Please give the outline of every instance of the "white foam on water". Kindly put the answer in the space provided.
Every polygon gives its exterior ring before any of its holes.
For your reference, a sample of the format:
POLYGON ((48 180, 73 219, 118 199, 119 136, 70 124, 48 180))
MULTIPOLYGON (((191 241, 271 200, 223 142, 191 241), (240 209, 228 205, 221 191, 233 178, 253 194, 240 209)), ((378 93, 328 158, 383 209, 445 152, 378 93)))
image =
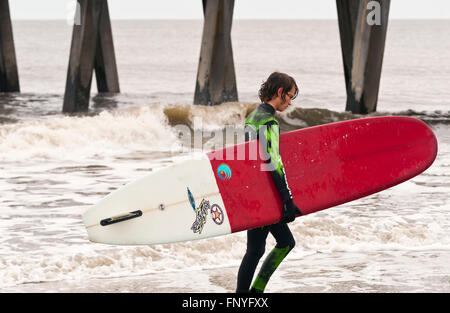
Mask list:
POLYGON ((21 122, 13 124, 0 125, 0 159, 4 161, 34 158, 51 159, 76 159, 97 156, 102 156, 139 150, 155 151, 166 151, 177 139, 167 123, 167 119, 161 108, 150 106, 142 106, 142 107, 112 112, 104 111, 95 116, 73 116, 53 117, 46 119, 21 122))
MULTIPOLYGON (((163 165, 145 158, 119 162, 106 159, 93 164, 88 160, 68 164, 62 159, 53 159, 40 163, 21 161, 19 168, 4 168, 10 184, 2 184, 0 190, 5 208, 0 211, 0 227, 2 231, 0 250, 0 286, 19 286, 24 283, 99 278, 129 277, 162 272, 181 272, 220 268, 239 265, 246 249, 246 232, 198 241, 154 246, 127 247, 100 245, 89 242, 80 216, 87 206, 99 200, 105 193, 145 174, 135 169, 148 167, 155 168, 163 165)), ((420 175, 400 185, 362 199, 297 219, 290 227, 297 243, 295 248, 287 258, 291 260, 301 259, 319 252, 333 254, 342 252, 362 254, 380 251, 426 251, 435 249, 450 250, 450 205, 446 183, 450 174, 448 164, 449 145, 442 141, 441 133, 447 129, 443 128, 436 131, 440 144, 439 154, 434 165, 420 175)), ((266 248, 266 255, 275 244, 275 240, 269 235, 266 248)), ((192 156, 186 155, 173 156, 172 161, 179 161, 192 156)), ((105 119, 116 120, 113 115, 109 115, 105 119)))
MULTIPOLYGON (((58 236, 58 223, 51 226, 44 226, 49 233, 38 236, 35 243, 44 242, 50 235, 55 243, 42 246, 31 253, 24 252, 11 257, 3 256, 0 261, 0 281, 3 286, 12 286, 25 283, 61 280, 75 280, 93 278, 107 278, 130 277, 154 273, 212 269, 239 265, 246 248, 246 233, 242 232, 228 236, 189 242, 164 245, 128 247, 111 246, 88 243, 82 228, 74 229, 71 235, 65 234, 58 236)), ((362 211, 362 216, 358 216, 357 208, 343 206, 300 218, 290 225, 297 244, 288 258, 293 259, 302 258, 320 251, 328 253, 337 252, 410 251, 422 251, 434 249, 450 249, 450 239, 446 230, 436 222, 416 223, 421 219, 426 218, 426 213, 415 217, 399 216, 386 209, 379 217, 367 215, 362 211)), ((275 244, 274 239, 269 235, 266 251, 266 255, 275 244)), ((74 219, 66 219, 65 224, 73 223, 74 219)), ((24 231, 25 237, 30 235, 24 231)))
POLYGON ((42 253, 22 253, 20 258, 10 257, 1 257, 0 262, 0 282, 2 286, 11 286, 25 283, 51 281, 67 279, 72 280, 77 280, 85 278, 106 278, 129 277, 153 273, 183 271, 221 267, 234 264, 236 259, 240 258, 244 247, 240 246, 233 252, 229 250, 232 239, 215 238, 196 242, 183 243, 167 245, 127 247, 118 247, 95 244, 73 245, 63 250, 59 247, 54 249, 48 248, 42 253))

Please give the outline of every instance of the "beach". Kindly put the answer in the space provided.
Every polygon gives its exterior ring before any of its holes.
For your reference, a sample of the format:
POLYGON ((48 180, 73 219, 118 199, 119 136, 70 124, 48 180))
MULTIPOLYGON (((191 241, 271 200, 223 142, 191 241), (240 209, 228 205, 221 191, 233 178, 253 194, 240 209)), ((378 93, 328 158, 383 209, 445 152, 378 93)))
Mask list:
MULTIPOLYGON (((199 151, 209 151, 219 143, 210 137, 211 132, 225 132, 226 127, 242 129, 247 114, 259 104, 257 92, 262 81, 271 71, 286 71, 298 80, 300 93, 293 106, 277 116, 282 132, 333 122, 366 117, 345 112, 345 86, 337 20, 246 21, 237 19, 233 24, 232 35, 239 101, 210 107, 192 105, 201 39, 202 21, 112 21, 118 67, 122 92, 118 95, 98 94, 93 80, 90 109, 86 113, 62 114, 62 107, 72 28, 63 21, 13 21, 22 93, 0 95, 0 292, 122 292, 155 293, 234 292, 238 268, 246 248, 246 232, 197 241, 150 246, 111 246, 89 242, 81 216, 87 208, 121 186, 199 151), (204 134, 201 147, 196 147, 176 134, 176 125, 186 125, 193 133, 204 134), (280 49, 275 35, 288 28, 294 34, 287 49, 280 49), (273 39, 273 47, 263 45, 273 39)), ((392 20, 389 24, 377 112, 368 116, 403 115, 421 119, 433 129, 438 141, 438 155, 433 165, 424 172, 408 181, 373 195, 297 219, 290 226, 297 244, 272 277, 265 291, 282 293, 305 292, 450 292, 450 111, 450 60, 449 21, 409 20, 392 20)), ((269 236, 266 255, 275 244, 274 239, 269 236)))

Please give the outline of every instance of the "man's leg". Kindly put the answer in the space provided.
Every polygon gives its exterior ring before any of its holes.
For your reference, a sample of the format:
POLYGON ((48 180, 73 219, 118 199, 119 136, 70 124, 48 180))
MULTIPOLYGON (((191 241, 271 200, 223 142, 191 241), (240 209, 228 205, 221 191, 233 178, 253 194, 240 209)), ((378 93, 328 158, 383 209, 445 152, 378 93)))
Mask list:
POLYGON ((260 259, 264 255, 265 249, 266 239, 269 232, 269 227, 259 227, 247 231, 247 249, 242 261, 238 272, 237 281, 237 287, 236 292, 249 292, 250 285, 252 281, 254 273, 260 259))
POLYGON ((279 223, 270 226, 270 230, 271 234, 276 238, 277 243, 275 247, 266 258, 251 288, 251 292, 263 292, 271 276, 289 252, 293 249, 295 245, 295 241, 290 230, 286 223, 279 223))

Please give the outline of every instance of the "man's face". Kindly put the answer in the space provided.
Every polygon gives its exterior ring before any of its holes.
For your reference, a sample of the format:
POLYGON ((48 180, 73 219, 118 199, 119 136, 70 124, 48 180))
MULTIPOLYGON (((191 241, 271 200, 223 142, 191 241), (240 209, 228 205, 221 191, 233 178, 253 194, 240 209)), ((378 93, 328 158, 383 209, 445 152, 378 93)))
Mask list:
POLYGON ((284 101, 282 97, 281 98, 281 93, 279 92, 280 93, 279 97, 280 101, 277 107, 277 110, 281 112, 287 109, 288 106, 292 104, 292 98, 294 98, 295 92, 295 87, 293 87, 288 93, 287 91, 287 96, 286 94, 284 101))

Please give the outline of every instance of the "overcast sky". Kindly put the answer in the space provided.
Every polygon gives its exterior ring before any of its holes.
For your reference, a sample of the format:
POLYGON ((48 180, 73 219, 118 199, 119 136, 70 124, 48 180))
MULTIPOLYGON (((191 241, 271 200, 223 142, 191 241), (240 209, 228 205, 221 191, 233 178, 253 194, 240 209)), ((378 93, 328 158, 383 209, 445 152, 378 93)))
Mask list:
MULTIPOLYGON (((234 19, 337 19, 336 0, 235 0, 234 19)), ((111 15, 111 19, 203 19, 202 0, 108 0, 111 15)), ((70 8, 76 0, 9 0, 12 19, 20 20, 25 19, 57 19, 66 20, 71 13, 70 8)), ((390 18, 397 19, 450 19, 450 0, 391 0, 390 18)))

